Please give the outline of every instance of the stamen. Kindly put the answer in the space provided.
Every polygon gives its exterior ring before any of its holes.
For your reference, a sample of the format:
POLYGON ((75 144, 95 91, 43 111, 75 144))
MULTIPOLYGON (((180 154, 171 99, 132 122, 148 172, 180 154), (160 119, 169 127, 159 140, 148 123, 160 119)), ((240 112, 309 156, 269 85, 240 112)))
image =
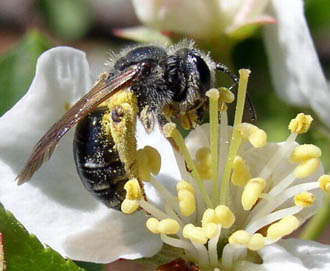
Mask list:
POLYGON ((135 178, 133 178, 125 183, 124 188, 126 191, 126 198, 130 200, 139 200, 143 197, 143 193, 140 185, 137 179, 135 178))
POLYGON ((183 155, 188 167, 191 171, 191 174, 196 182, 202 196, 205 202, 208 207, 212 207, 212 203, 207 192, 205 187, 201 179, 195 164, 192 159, 190 154, 180 133, 176 128, 176 125, 173 123, 168 123, 163 127, 163 131, 166 137, 171 138, 174 140, 175 144, 176 144, 183 155))
POLYGON ((151 177, 152 172, 155 176, 159 173, 161 164, 161 157, 158 151, 152 147, 150 146, 146 146, 142 149, 138 149, 136 156, 136 161, 138 169, 138 173, 140 178, 145 181, 149 181, 151 177))
POLYGON ((219 223, 221 224, 223 228, 227 229, 231 227, 234 223, 236 219, 234 214, 227 206, 223 205, 220 205, 215 208, 216 217, 218 222, 219 223))
POLYGON ((126 214, 131 214, 135 212, 139 207, 139 205, 137 201, 135 200, 124 199, 124 200, 121 205, 121 211, 126 214))
POLYGON ((311 176, 319 167, 321 163, 320 159, 318 158, 313 158, 303 162, 296 167, 294 171, 296 179, 297 178, 305 178, 311 176))
POLYGON ((314 202, 316 198, 315 197, 312 193, 305 191, 295 196, 294 200, 296 205, 298 206, 307 207, 311 206, 314 202))
POLYGON ((312 158, 317 158, 321 157, 321 153, 322 155, 320 148, 314 145, 310 144, 305 144, 296 147, 291 154, 290 158, 292 162, 296 163, 300 163, 308 160, 312 158))
POLYGON ((160 233, 159 228, 159 220, 153 217, 151 218, 149 218, 146 223, 146 226, 149 231, 155 234, 159 234, 160 233))
POLYGON ((213 187, 212 200, 214 205, 216 205, 218 201, 219 197, 219 177, 218 166, 219 144, 218 145, 219 132, 218 108, 219 91, 216 89, 212 89, 208 91, 207 90, 206 94, 209 98, 210 110, 209 108, 210 122, 210 138, 211 160, 211 167, 213 187))
POLYGON ((273 240, 279 239, 280 238, 291 233, 296 229, 298 228, 299 224, 299 220, 294 216, 290 215, 290 216, 285 217, 279 221, 273 224, 268 228, 267 233, 267 237, 273 240))
POLYGON ((318 182, 320 186, 320 188, 326 192, 330 193, 330 175, 322 175, 318 180, 318 182))
POLYGON ((207 243, 208 239, 206 236, 202 227, 197 227, 192 224, 187 224, 183 229, 183 236, 188 239, 197 243, 203 245, 207 243))
POLYGON ((229 243, 234 245, 247 245, 250 239, 250 235, 247 231, 243 230, 238 230, 231 235, 228 240, 229 243))
POLYGON ((244 188, 244 190, 241 197, 241 202, 244 210, 249 210, 254 206, 258 199, 260 195, 263 191, 266 183, 264 179, 260 178, 252 178, 247 184, 244 188))
POLYGON ((180 226, 178 222, 175 220, 170 218, 166 218, 168 219, 161 220, 158 225, 158 230, 160 233, 167 234, 176 234, 180 230, 180 226))
POLYGON ((209 240, 208 245, 208 250, 210 262, 212 266, 218 266, 219 262, 218 257, 217 246, 221 232, 221 226, 219 225, 217 225, 218 230, 216 235, 212 238, 209 240))
POLYGON ((305 133, 308 131, 313 120, 313 119, 310 115, 306 115, 302 113, 298 113, 295 119, 292 119, 288 127, 291 132, 293 133, 302 134, 300 133, 305 133))
POLYGON ((165 243, 173 247, 181 248, 185 250, 186 251, 190 252, 194 257, 195 258, 197 257, 195 249, 188 241, 183 240, 171 237, 168 236, 164 234, 160 234, 161 240, 165 243))
POLYGON ((250 239, 249 240, 247 245, 250 250, 255 251, 259 250, 264 247, 265 243, 265 239, 262 234, 258 233, 257 233, 253 235, 252 235, 250 239))
POLYGON ((168 218, 168 215, 157 208, 143 199, 142 199, 138 201, 138 202, 141 208, 142 208, 148 213, 155 217, 159 220, 160 220, 168 218))
POLYGON ((205 236, 209 239, 214 238, 218 233, 219 232, 217 224, 213 223, 209 223, 204 227, 201 228, 205 231, 204 232, 205 236))
POLYGON ((233 161, 235 157, 239 147, 241 140, 238 129, 237 130, 238 125, 242 122, 242 118, 244 110, 244 106, 246 94, 248 78, 250 73, 250 71, 246 69, 242 69, 238 72, 240 73, 240 78, 238 88, 238 93, 236 109, 233 129, 231 141, 228 158, 225 168, 222 180, 221 186, 220 203, 224 204, 228 203, 229 190, 230 186, 230 178, 233 161))
POLYGON ((255 148, 259 148, 264 146, 267 142, 267 134, 261 129, 256 126, 249 123, 241 123, 238 127, 239 132, 243 139, 247 139, 255 148))
POLYGON ((231 178, 232 183, 235 185, 243 187, 246 185, 251 178, 251 175, 248 167, 245 161, 241 156, 237 155, 236 155, 233 162, 233 170, 231 178))
POLYGON ((189 183, 185 182, 179 182, 177 186, 179 205, 179 206, 181 213, 185 216, 189 216, 191 215, 195 212, 196 208, 196 202, 194 194, 194 189, 189 183))

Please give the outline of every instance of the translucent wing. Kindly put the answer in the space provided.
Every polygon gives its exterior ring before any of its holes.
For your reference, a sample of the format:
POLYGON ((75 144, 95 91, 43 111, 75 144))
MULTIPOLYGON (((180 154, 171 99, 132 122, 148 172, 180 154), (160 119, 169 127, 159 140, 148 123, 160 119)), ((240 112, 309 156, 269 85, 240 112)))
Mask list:
POLYGON ((53 125, 39 141, 35 146, 28 160, 20 174, 17 176, 18 184, 21 184, 29 180, 42 164, 50 158, 59 141, 77 122, 88 114, 92 110, 101 103, 106 100, 119 90, 131 85, 132 81, 140 75, 140 65, 133 65, 118 75, 114 76, 109 76, 109 74, 102 76, 89 92, 84 96, 65 113, 60 120, 53 125))

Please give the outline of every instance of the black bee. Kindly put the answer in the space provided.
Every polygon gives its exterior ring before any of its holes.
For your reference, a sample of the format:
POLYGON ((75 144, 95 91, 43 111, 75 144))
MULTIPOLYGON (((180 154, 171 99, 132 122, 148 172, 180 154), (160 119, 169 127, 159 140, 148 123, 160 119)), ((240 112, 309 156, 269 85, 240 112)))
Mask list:
MULTIPOLYGON (((199 117, 191 125, 201 122, 204 109, 207 105, 206 92, 215 85, 215 74, 217 70, 229 74, 236 84, 238 80, 226 66, 216 63, 207 55, 195 48, 192 42, 183 42, 179 44, 168 47, 155 46, 151 45, 132 48, 124 51, 117 56, 113 55, 108 64, 110 71, 102 74, 91 90, 66 112, 59 121, 54 124, 39 141, 34 148, 32 153, 21 173, 17 177, 19 185, 30 179, 43 163, 50 158, 59 141, 75 124, 79 123, 76 132, 74 146, 74 154, 78 172, 85 186, 110 207, 118 209, 124 197, 123 184, 136 173, 132 169, 134 165, 134 158, 128 158, 120 151, 119 144, 108 135, 108 139, 104 139, 104 131, 101 127, 100 120, 107 110, 97 108, 101 103, 111 101, 114 95, 124 90, 134 94, 137 101, 137 114, 146 130, 152 131, 156 119, 162 127, 168 122, 193 113, 199 117), (101 163, 88 164, 86 157, 94 157, 96 161, 101 154, 101 163), (128 163, 127 159, 133 161, 128 163)), ((118 117, 118 111, 109 112, 114 118, 118 117)), ((131 148, 137 147, 133 143, 131 148)))

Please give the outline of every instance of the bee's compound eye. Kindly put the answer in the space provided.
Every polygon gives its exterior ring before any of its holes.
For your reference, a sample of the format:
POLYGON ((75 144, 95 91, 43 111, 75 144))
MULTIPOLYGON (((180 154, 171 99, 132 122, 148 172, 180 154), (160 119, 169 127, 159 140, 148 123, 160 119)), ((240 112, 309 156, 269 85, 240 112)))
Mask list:
POLYGON ((114 122, 117 123, 121 122, 123 117, 124 117, 124 112, 122 107, 118 105, 112 110, 111 115, 111 117, 114 122))
POLYGON ((141 74, 147 76, 145 75, 149 75, 151 70, 151 66, 150 63, 146 62, 142 62, 141 65, 141 74))
POLYGON ((198 73, 199 71, 200 81, 202 85, 206 90, 210 88, 211 82, 211 77, 210 70, 204 59, 200 56, 196 54, 191 54, 191 57, 196 66, 198 73))

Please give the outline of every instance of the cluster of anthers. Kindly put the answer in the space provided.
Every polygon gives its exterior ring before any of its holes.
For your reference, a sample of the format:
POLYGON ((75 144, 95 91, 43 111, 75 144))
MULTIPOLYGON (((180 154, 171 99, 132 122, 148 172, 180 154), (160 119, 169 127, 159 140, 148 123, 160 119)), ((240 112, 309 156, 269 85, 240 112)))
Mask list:
POLYGON ((152 176, 150 172, 157 175, 160 169, 161 157, 155 149, 148 147, 138 151, 139 177, 146 182, 150 182, 164 199, 165 206, 158 207, 145 200, 138 181, 134 179, 127 182, 125 186, 127 195, 122 205, 122 211, 129 214, 141 207, 151 216, 147 221, 146 226, 153 234, 159 234, 162 241, 170 246, 183 249, 185 258, 199 266, 200 270, 225 270, 233 267, 238 260, 244 260, 249 251, 257 251, 291 233, 313 214, 319 205, 322 197, 322 190, 330 192, 330 175, 324 175, 320 161, 321 149, 311 144, 300 145, 295 142, 297 135, 308 131, 313 118, 307 115, 299 114, 289 124, 290 136, 282 143, 267 143, 267 134, 256 126, 248 123, 242 123, 242 119, 249 70, 241 70, 235 117, 233 127, 228 125, 226 104, 234 101, 234 96, 226 89, 212 89, 207 92, 210 106, 210 123, 196 128, 186 139, 187 144, 173 123, 164 126, 164 134, 171 139, 183 180, 177 182, 177 195, 172 193, 152 176), (189 141, 205 136, 204 146, 189 146, 189 141))

